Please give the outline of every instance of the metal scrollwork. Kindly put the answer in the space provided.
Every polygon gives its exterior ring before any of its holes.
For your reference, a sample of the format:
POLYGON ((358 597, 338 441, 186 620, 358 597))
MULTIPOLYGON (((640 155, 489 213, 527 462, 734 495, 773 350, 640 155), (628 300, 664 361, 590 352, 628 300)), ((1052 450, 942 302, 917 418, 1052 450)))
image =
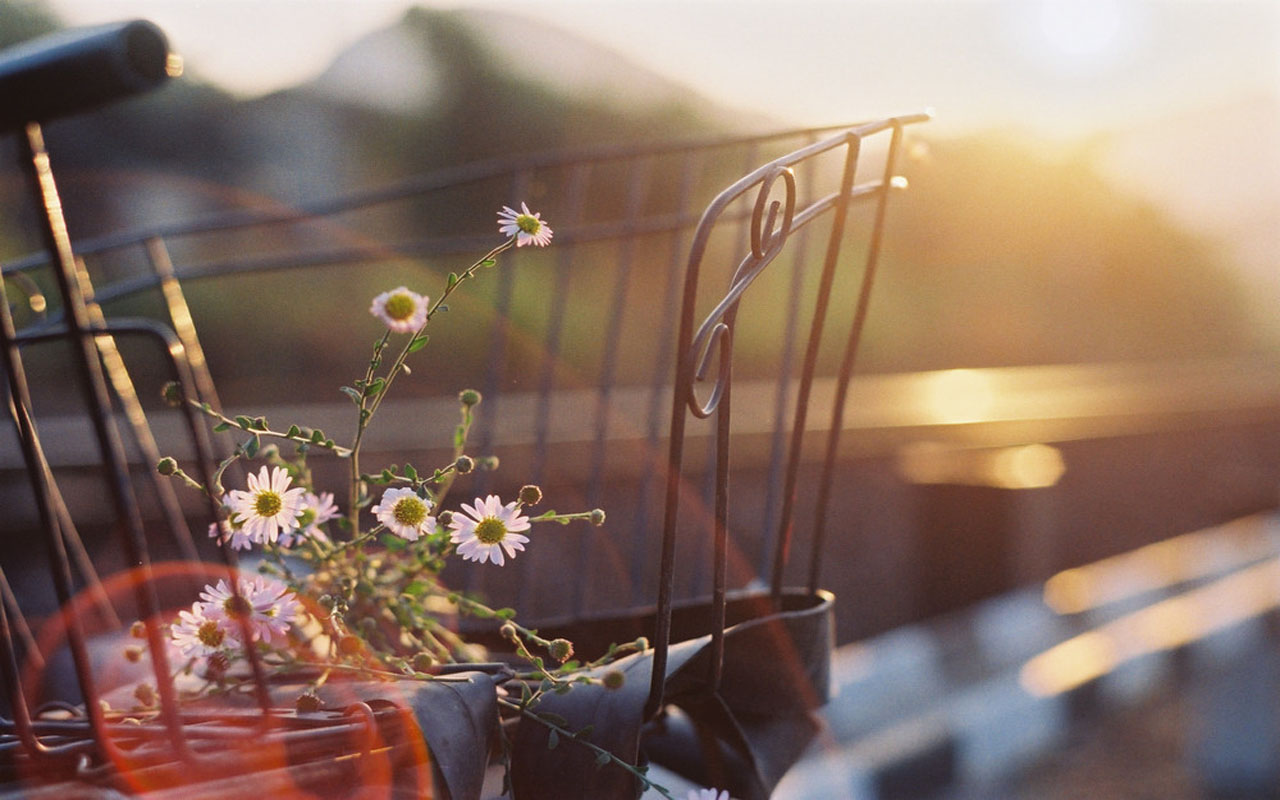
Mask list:
POLYGON ((693 378, 690 382, 687 401, 690 411, 698 418, 708 418, 718 407, 729 379, 732 349, 732 329, 738 303, 747 288, 779 254, 791 232, 796 208, 796 180, 794 172, 788 167, 775 165, 760 178, 750 224, 750 254, 744 258, 735 271, 727 292, 698 328, 691 342, 689 365, 694 369, 693 378), (708 398, 704 403, 698 399, 696 383, 705 382, 713 357, 719 354, 717 374, 708 398), (781 177, 786 194, 784 200, 771 199, 773 188, 781 177))

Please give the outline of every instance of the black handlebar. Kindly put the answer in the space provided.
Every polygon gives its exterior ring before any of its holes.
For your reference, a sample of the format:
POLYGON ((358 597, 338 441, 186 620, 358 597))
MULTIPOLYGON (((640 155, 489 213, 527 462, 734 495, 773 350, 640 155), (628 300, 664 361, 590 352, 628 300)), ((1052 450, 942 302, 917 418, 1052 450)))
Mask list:
POLYGON ((25 42, 0 52, 0 131, 7 131, 33 121, 42 122, 53 118, 79 113, 154 88, 168 78, 169 48, 167 38, 157 26, 143 19, 59 32, 25 42))

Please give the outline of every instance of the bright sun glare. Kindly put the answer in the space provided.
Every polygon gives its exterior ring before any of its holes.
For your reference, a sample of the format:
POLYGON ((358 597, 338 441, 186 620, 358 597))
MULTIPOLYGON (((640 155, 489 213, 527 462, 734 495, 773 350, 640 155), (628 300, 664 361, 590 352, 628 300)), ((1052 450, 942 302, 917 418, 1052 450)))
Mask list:
POLYGON ((1097 75, 1113 67, 1133 51, 1139 27, 1134 4, 1125 0, 1042 0, 1023 8, 1034 16, 1024 20, 1027 50, 1048 70, 1064 75, 1097 75))

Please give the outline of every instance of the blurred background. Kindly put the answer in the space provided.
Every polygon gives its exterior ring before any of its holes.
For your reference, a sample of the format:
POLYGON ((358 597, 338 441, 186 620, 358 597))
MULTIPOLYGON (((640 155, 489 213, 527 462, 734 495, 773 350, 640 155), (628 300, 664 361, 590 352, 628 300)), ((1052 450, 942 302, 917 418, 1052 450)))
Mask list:
MULTIPOLYGON (((154 93, 45 128, 74 240, 89 244, 124 231, 163 230, 245 209, 278 215, 462 166, 656 142, 723 139, 933 109, 935 120, 912 131, 899 168, 911 187, 893 201, 849 418, 834 552, 824 576, 840 598, 838 641, 872 643, 842 662, 848 698, 894 678, 901 703, 832 727, 857 742, 951 693, 1141 606, 1275 558, 1276 532, 1266 515, 1231 523, 1275 508, 1280 473, 1280 6, 1269 0, 921 0, 466 3, 316 0, 12 0, 0 3, 0 45, 64 27, 142 16, 160 25, 184 60, 185 75, 154 93), (972 645, 989 623, 1004 650, 975 666, 972 645), (900 640, 922 631, 938 643, 917 651, 900 640), (955 616, 987 602, 985 622, 955 616)), ((304 403, 324 419, 378 332, 362 300, 399 283, 427 292, 487 235, 496 207, 526 200, 550 222, 608 225, 629 209, 629 166, 595 176, 587 209, 569 209, 567 172, 431 194, 382 213, 328 219, 320 229, 258 235, 217 234, 170 244, 189 299, 224 404, 241 414, 304 403), (345 247, 386 248, 385 259, 244 272, 257 253, 345 247), (439 243, 414 252, 397 241, 439 243)), ((576 250, 564 351, 555 353, 558 387, 592 387, 603 372, 621 388, 650 385, 657 356, 652 298, 667 296, 668 242, 631 233, 637 267, 622 276, 614 243, 576 250), (605 349, 597 335, 616 315, 622 351, 605 349)), ((424 379, 397 386, 398 397, 423 403, 490 380, 515 395, 535 385, 557 279, 552 255, 522 253, 516 285, 478 282, 459 307, 471 321, 433 341, 424 379), (510 364, 496 380, 486 369, 496 320, 507 326, 510 364)), ((1272 743, 1261 754, 1202 736, 1198 778, 1155 757, 1126 782, 1110 753, 1072 751, 1032 774, 1022 796, 1041 797, 1090 777, 1112 781, 1092 796, 1121 798, 1257 768, 1255 786, 1277 785, 1280 733, 1272 713, 1247 732, 1272 743)), ((1128 707, 1156 704, 1111 737, 1164 725, 1162 757, 1195 748, 1181 726, 1188 697, 1201 697, 1201 723, 1231 707, 1211 692, 1162 694, 1170 683, 1152 672, 1127 677, 1128 707)), ((17 261, 40 248, 12 141, 0 148, 0 262, 17 261)), ((651 488, 614 461, 609 483, 579 499, 573 493, 598 456, 566 449, 561 494, 631 514, 651 488)), ((611 544, 574 603, 641 597, 650 580, 628 564, 628 544, 611 544)), ((783 149, 783 143, 721 154, 701 167, 690 191, 695 215, 721 187, 783 149)), ((405 412, 378 452, 392 459, 433 446, 422 419, 454 413, 445 403, 405 412)), ((29 358, 40 414, 75 414, 55 359, 29 358)), ((652 161, 642 211, 673 215, 684 163, 652 161)), ((749 354, 778 354, 780 306, 764 305, 740 345, 749 354)), ((960 770, 929 736, 911 735, 908 773, 960 770)), ((735 581, 746 584, 769 539, 745 531, 735 581)), ((1093 676, 1025 691, 1086 706, 1076 688, 1098 688, 1093 676)), ((108 304, 114 314, 155 314, 155 298, 128 295, 108 304)), ((1223 686, 1272 686, 1276 669, 1244 677, 1214 667, 1223 686)), ((129 275, 128 254, 96 262, 104 281, 129 275)), ((4 500, 14 531, 28 523, 12 481, 4 500)), ((737 510, 745 529, 774 512, 765 500, 737 510)), ((1255 608, 1240 592, 1220 602, 1274 616, 1275 597, 1255 608)), ((742 486, 769 488, 763 465, 748 462, 742 486)), ((538 593, 518 598, 553 616, 564 605, 538 593)), ((1061 743, 1058 726, 1023 739, 1061 743)), ((63 468, 83 468, 69 446, 63 468)), ((832 744, 842 764, 862 761, 832 744)))

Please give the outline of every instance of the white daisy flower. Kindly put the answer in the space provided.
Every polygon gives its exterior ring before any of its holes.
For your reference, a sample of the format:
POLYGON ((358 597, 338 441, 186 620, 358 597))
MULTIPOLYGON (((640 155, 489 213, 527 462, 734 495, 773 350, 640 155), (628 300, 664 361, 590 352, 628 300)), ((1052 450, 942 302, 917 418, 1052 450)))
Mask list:
POLYGON ((286 469, 274 466, 268 478, 267 466, 263 466, 257 476, 251 474, 247 475, 248 491, 234 490, 228 493, 228 503, 234 517, 238 517, 245 535, 251 541, 263 544, 275 542, 281 531, 290 532, 297 526, 296 520, 305 490, 300 487, 290 488, 291 480, 286 469))
POLYGON ((416 541, 421 535, 434 533, 436 529, 436 519, 430 515, 432 503, 420 497, 411 488, 401 487, 388 489, 384 492, 378 505, 374 506, 372 510, 379 522, 395 535, 410 541, 416 541))
POLYGON ((512 208, 504 206, 498 216, 499 230, 504 235, 515 237, 517 247, 532 244, 543 248, 550 243, 553 233, 548 224, 540 219, 540 214, 531 212, 526 204, 521 202, 522 212, 518 212, 512 208))
POLYGON ((200 611, 205 618, 217 621, 229 635, 237 636, 241 618, 248 622, 251 640, 271 643, 283 640, 293 619, 297 616, 300 606, 295 594, 282 584, 260 575, 250 579, 240 578, 237 583, 239 597, 233 594, 225 579, 220 579, 215 586, 207 586, 200 594, 200 611))
POLYGON ((458 545, 457 552, 465 560, 473 560, 483 564, 488 560, 499 566, 504 564, 504 549, 507 557, 514 558, 517 551, 522 551, 529 538, 517 532, 528 530, 531 526, 529 519, 520 513, 518 500, 504 505, 497 495, 490 495, 483 500, 476 498, 475 507, 462 504, 463 513, 453 513, 449 526, 453 529, 450 540, 458 545))
POLYGON ((318 495, 307 491, 303 496, 295 522, 297 527, 293 530, 281 532, 278 542, 281 546, 288 547, 300 544, 308 537, 321 542, 329 541, 328 536, 321 526, 339 516, 339 510, 334 500, 333 492, 325 492, 318 495))
POLYGON ((382 320, 393 333, 414 333, 426 323, 428 311, 428 298, 402 286, 387 292, 384 292, 375 297, 370 308, 370 313, 382 320))
POLYGON ((227 630, 219 620, 206 617, 204 611, 204 604, 196 601, 190 611, 179 611, 178 620, 171 625, 170 633, 173 645, 184 659, 207 656, 235 643, 238 639, 231 631, 227 630))

